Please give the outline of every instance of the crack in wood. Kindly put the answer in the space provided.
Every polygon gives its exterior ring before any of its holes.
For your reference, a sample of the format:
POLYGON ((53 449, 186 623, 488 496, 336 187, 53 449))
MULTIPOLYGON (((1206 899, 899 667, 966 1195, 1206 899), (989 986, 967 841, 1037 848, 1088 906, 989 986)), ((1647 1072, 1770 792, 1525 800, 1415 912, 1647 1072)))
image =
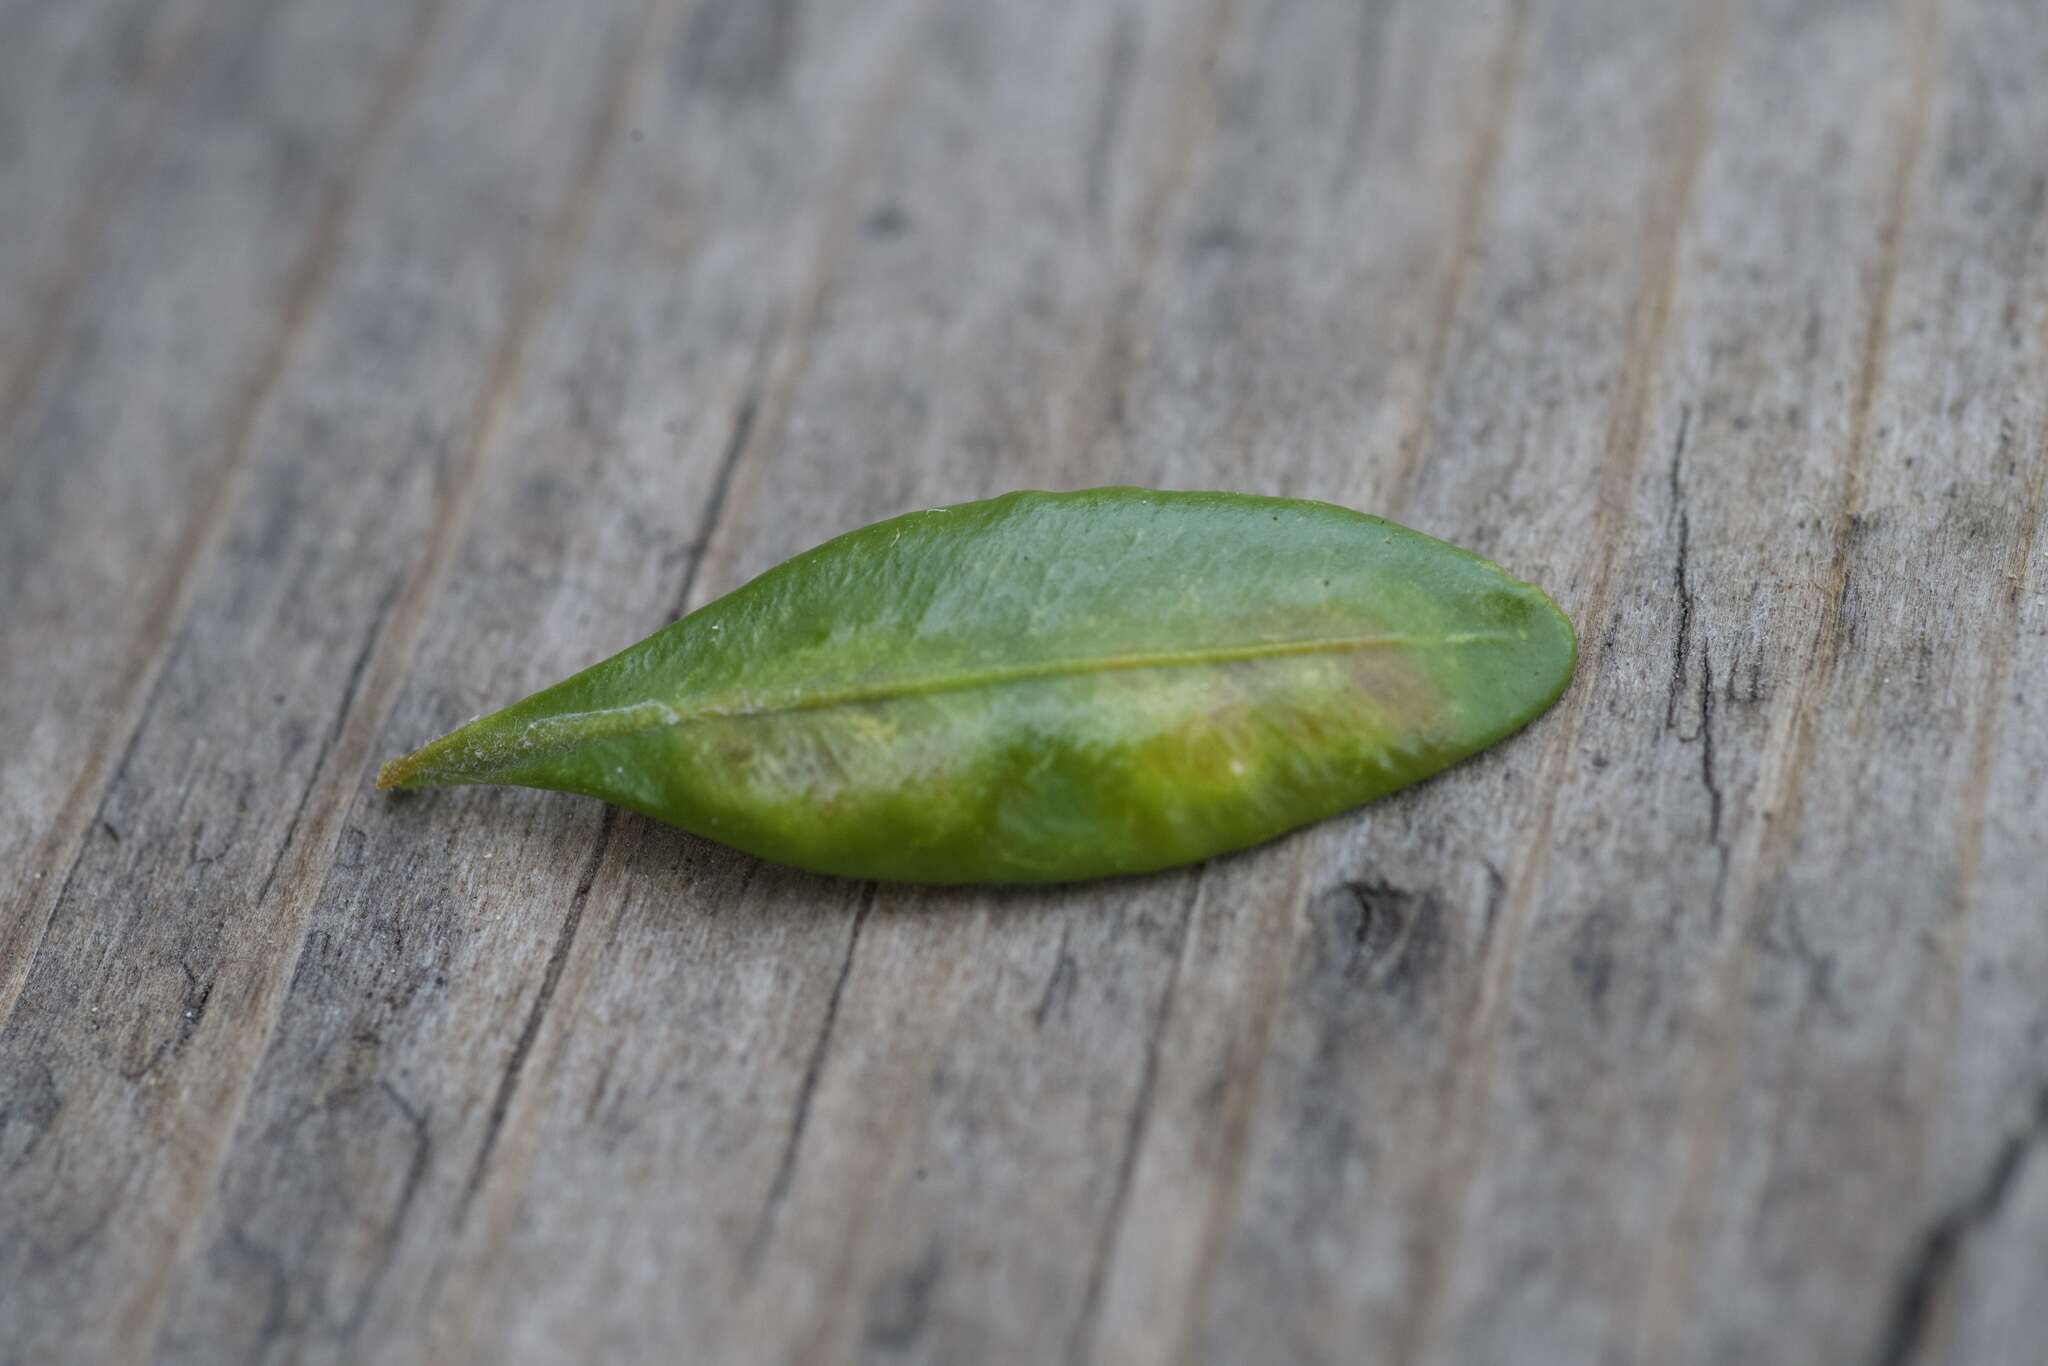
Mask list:
POLYGON ((1986 1171, 1965 1196, 1934 1219, 1915 1241, 1913 1253, 1898 1278, 1881 1336, 1872 1357, 1874 1366, 1907 1366, 1920 1359, 1934 1321, 1956 1277, 1972 1236, 1996 1221, 2034 1153, 2048 1144, 2048 1085, 2036 1094, 2029 1122, 2002 1141, 1986 1171))
POLYGON ((1117 1242, 1127 1216, 1134 1174, 1152 1119, 1163 1037, 1168 1027, 1207 872, 1206 866, 1195 870, 1171 948, 1171 965, 1148 1035, 1138 1088, 1128 1119, 1106 1214, 1097 1234, 1081 1304, 1069 1334, 1066 1357, 1069 1366, 1076 1366, 1088 1359, 1099 1324, 1103 1300, 1117 1242))
POLYGON ((570 953, 576 942, 591 892, 618 825, 619 808, 607 805, 603 810, 597 835, 586 859, 575 890, 544 967, 542 979, 505 1066, 487 1116, 484 1133, 450 1221, 458 1231, 465 1225, 473 1202, 487 1174, 505 1120, 519 1086, 528 1059, 555 994, 570 953))
MULTIPOLYGON (((403 580, 393 579, 375 611, 347 677, 333 718, 307 771, 317 778, 341 735, 371 661, 383 639, 384 628, 397 600, 403 580)), ((273 885, 288 856, 296 850, 296 835, 318 783, 309 780, 301 789, 295 807, 252 904, 259 906, 266 904, 273 885)), ((147 712, 144 724, 136 729, 139 736, 146 727, 147 712)))
POLYGON ((1056 1010, 1064 1014, 1076 990, 1078 979, 1078 965, 1070 951, 1071 921, 1062 925, 1060 939, 1055 955, 1054 967, 1048 977, 1040 999, 1032 1013, 1034 1028, 1042 1030, 1056 1010))
POLYGON ((257 1361, 269 1360, 271 1346, 281 1341, 290 1323, 290 1274, 278 1249, 256 1239, 237 1221, 229 1220, 225 1226, 225 1248, 236 1256, 254 1265, 264 1282, 263 1300, 264 1312, 248 1359, 257 1361))
POLYGON ((1691 567, 1691 527, 1682 474, 1692 416, 1692 405, 1682 404, 1667 479, 1678 541, 1672 581, 1679 613, 1667 692, 1665 727, 1682 744, 1698 744, 1700 779, 1708 800, 1708 841, 1717 856, 1718 867, 1710 905, 1710 923, 1718 927, 1723 915, 1726 888, 1732 863, 1732 847, 1723 832, 1725 796, 1717 775, 1715 720, 1716 695, 1711 645, 1703 639, 1699 642, 1698 721, 1691 735, 1679 729, 1679 713, 1687 684, 1698 608, 1691 567))
MULTIPOLYGON (((1898 128, 1888 193, 1888 213, 1879 230, 1878 264, 1851 402, 1851 430, 1844 454, 1845 475, 1833 530, 1833 553, 1819 626, 1781 732, 1767 745, 1760 785, 1771 793, 1752 827, 1756 844, 1741 868, 1743 925, 1731 936, 1707 984, 1707 1018, 1726 1021, 1739 1015, 1754 966, 1755 925, 1763 901, 1790 860, 1803 772, 1821 700, 1839 651, 1839 616, 1846 592, 1849 546, 1860 499, 1860 468, 1868 441, 1875 390, 1883 377, 1892 295, 1899 271, 1911 192, 1932 100, 1937 0, 1910 0, 1916 7, 1902 26, 1901 49, 1914 75, 1896 116, 1898 128), (1785 756, 1774 785, 1770 780, 1772 754, 1785 756)), ((1684 1311, 1695 1292, 1691 1267, 1710 1226, 1713 1177, 1720 1161, 1725 1113, 1736 1084, 1743 1030, 1722 1027, 1708 1035, 1707 1055, 1681 1096, 1679 1129, 1685 1149, 1673 1212, 1649 1262, 1634 1331, 1636 1352, 1644 1360, 1660 1360, 1674 1353, 1684 1311)))
POLYGON ((1690 525, 1681 478, 1681 469, 1692 417, 1691 404, 1683 404, 1668 473, 1671 506, 1677 523, 1677 549, 1673 580, 1679 611, 1667 697, 1665 730, 1676 730, 1689 661, 1696 600, 1689 574, 1690 525))
POLYGON ((711 541, 721 525, 737 470, 749 452, 762 401, 767 365, 767 345, 765 339, 757 346, 705 506, 705 511, 692 543, 689 560, 668 616, 675 619, 687 613, 711 541))
POLYGON ((879 883, 867 883, 854 916, 840 965, 826 1004, 823 1019, 805 1065, 783 1149, 741 1260, 748 1279, 757 1274, 793 1181, 800 1152, 862 933, 879 899, 879 883))
MULTIPOLYGON (((1424 1181, 1407 1310, 1397 1320, 1388 1359, 1401 1364, 1420 1360, 1443 1326, 1452 1275, 1466 1222, 1468 1197, 1481 1159, 1484 1093, 1494 1071, 1504 1005, 1521 941, 1550 852, 1558 802, 1595 685, 1610 650, 1605 648, 1578 677, 1558 707, 1549 749, 1543 758, 1539 805, 1501 916, 1500 933, 1490 939, 1470 1007, 1453 1037, 1449 1072, 1456 1080, 1444 1096, 1446 1139, 1431 1179, 1424 1181)), ((1614 630, 1609 618, 1617 524, 1643 453, 1654 370, 1667 344, 1681 265, 1681 242, 1711 131, 1714 103, 1732 47, 1733 0, 1713 6, 1686 49, 1683 76, 1674 98, 1676 117, 1669 177, 1654 189, 1646 213, 1650 243, 1603 453, 1599 493, 1594 515, 1596 553, 1593 578, 1580 619, 1583 629, 1614 630)))
POLYGON ((1196 1337, 1208 1320, 1206 1312, 1221 1265, 1225 1239, 1238 1206, 1249 1157, 1252 1123, 1272 1044, 1272 1032, 1287 974, 1281 969, 1296 938, 1290 931, 1302 920, 1289 895, 1267 909, 1268 917, 1285 915, 1280 926, 1268 926, 1263 937, 1268 940, 1253 979, 1256 985, 1246 1009, 1247 1020, 1242 1051, 1233 1050, 1234 1061, 1225 1090, 1218 1166, 1194 1264, 1191 1287, 1171 1361, 1197 1360, 1196 1337))
POLYGON ((352 1345, 359 1336, 375 1304, 379 1288, 390 1269, 405 1223, 425 1183, 434 1148, 431 1127, 431 1108, 414 1107, 387 1079, 377 1082, 379 1092, 400 1112, 412 1134, 412 1146, 396 1203, 381 1232, 378 1249, 371 1263, 372 1269, 357 1292, 337 1335, 342 1345, 352 1345))

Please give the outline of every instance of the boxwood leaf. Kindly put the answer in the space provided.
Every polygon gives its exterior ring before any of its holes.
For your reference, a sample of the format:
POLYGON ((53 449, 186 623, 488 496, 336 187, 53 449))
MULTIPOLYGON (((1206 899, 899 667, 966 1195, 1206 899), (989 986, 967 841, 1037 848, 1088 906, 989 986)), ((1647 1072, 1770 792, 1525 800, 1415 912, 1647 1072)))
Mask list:
POLYGON ((1544 593, 1475 555, 1392 523, 1327 504, 1241 495, 1106 488, 1067 494, 1027 492, 895 518, 839 537, 783 564, 611 658, 382 767, 380 788, 508 783, 597 796, 767 859, 846 876, 938 883, 1060 881, 1161 869, 1256 844, 1404 787, 1515 732, 1552 705, 1570 680, 1577 656, 1571 625, 1544 593))

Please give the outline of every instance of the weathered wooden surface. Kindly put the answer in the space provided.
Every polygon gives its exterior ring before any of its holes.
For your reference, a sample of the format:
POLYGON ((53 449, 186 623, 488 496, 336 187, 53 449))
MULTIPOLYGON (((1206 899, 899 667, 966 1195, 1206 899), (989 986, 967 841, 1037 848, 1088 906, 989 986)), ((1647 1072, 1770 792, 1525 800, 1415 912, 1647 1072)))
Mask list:
POLYGON ((2048 29, 2034 0, 1045 0, 356 0, 4 0, 0 42, 0 1360, 2039 1362, 2048 1345, 2048 605, 2048 29), (1026 894, 865 888, 775 870, 593 803, 482 789, 393 802, 368 789, 375 760, 603 655, 830 533, 898 511, 1021 487, 1112 482, 1285 492, 1387 512, 1546 583, 1581 625, 1585 661, 1571 694, 1525 736, 1412 792, 1259 851, 1158 878, 1026 894))

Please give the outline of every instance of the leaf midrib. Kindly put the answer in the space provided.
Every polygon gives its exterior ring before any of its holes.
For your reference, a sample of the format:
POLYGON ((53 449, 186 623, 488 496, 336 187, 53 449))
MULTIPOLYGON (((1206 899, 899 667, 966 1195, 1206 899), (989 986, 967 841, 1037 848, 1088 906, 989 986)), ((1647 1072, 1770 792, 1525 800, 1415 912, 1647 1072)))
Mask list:
POLYGON ((1114 655, 1056 658, 1015 665, 1002 665, 924 678, 898 679, 813 692, 763 703, 715 703, 677 712, 674 724, 816 711, 1089 674, 1189 668, 1267 659, 1362 652, 1369 649, 1461 645, 1503 640, 1508 632, 1459 632, 1432 637, 1410 634, 1312 638, 1182 650, 1143 651, 1114 655))
MULTIPOLYGON (((1507 639, 1508 631, 1455 631, 1449 635, 1356 635, 1281 641, 1254 641, 1245 645, 1207 645, 1201 649, 1150 649, 1115 655, 1088 655, 1048 659, 921 678, 898 678, 840 688, 827 688, 760 702, 710 702, 683 710, 672 702, 654 702, 671 716, 640 729, 655 729, 704 721, 725 721, 836 709, 956 692, 1096 674, 1172 670, 1249 661, 1432 645, 1474 645, 1507 639)), ((628 709, 647 709, 649 702, 634 702, 628 709)))
POLYGON ((385 766, 379 785, 408 782, 421 773, 438 769, 444 781, 456 776, 428 756, 441 747, 465 750, 468 761, 455 770, 470 781, 489 780, 486 774, 586 743, 709 721, 775 717, 1091 674, 1191 668, 1261 660, 1420 646, 1437 647, 1499 642, 1512 633, 1496 630, 1425 636, 1408 633, 1253 642, 1239 645, 1048 659, 918 678, 904 678, 801 693, 765 701, 708 702, 685 709, 651 698, 617 706, 536 718, 511 737, 464 744, 467 727, 447 735, 417 753, 385 766))

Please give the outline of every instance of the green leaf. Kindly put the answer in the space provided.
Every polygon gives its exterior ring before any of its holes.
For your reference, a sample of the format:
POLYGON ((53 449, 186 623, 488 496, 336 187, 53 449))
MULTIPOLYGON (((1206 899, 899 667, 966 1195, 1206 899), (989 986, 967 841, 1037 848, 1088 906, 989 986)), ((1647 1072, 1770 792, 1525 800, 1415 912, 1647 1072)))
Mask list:
POLYGON ((379 787, 509 783, 597 796, 767 859, 846 876, 938 883, 1061 881, 1166 868, 1255 844, 1411 784, 1517 731, 1557 700, 1577 658, 1571 625, 1545 594, 1473 554, 1382 520, 1325 504, 1237 495, 1108 488, 1069 494, 1025 493, 899 517, 840 537, 789 561, 606 661, 384 766, 379 787))

